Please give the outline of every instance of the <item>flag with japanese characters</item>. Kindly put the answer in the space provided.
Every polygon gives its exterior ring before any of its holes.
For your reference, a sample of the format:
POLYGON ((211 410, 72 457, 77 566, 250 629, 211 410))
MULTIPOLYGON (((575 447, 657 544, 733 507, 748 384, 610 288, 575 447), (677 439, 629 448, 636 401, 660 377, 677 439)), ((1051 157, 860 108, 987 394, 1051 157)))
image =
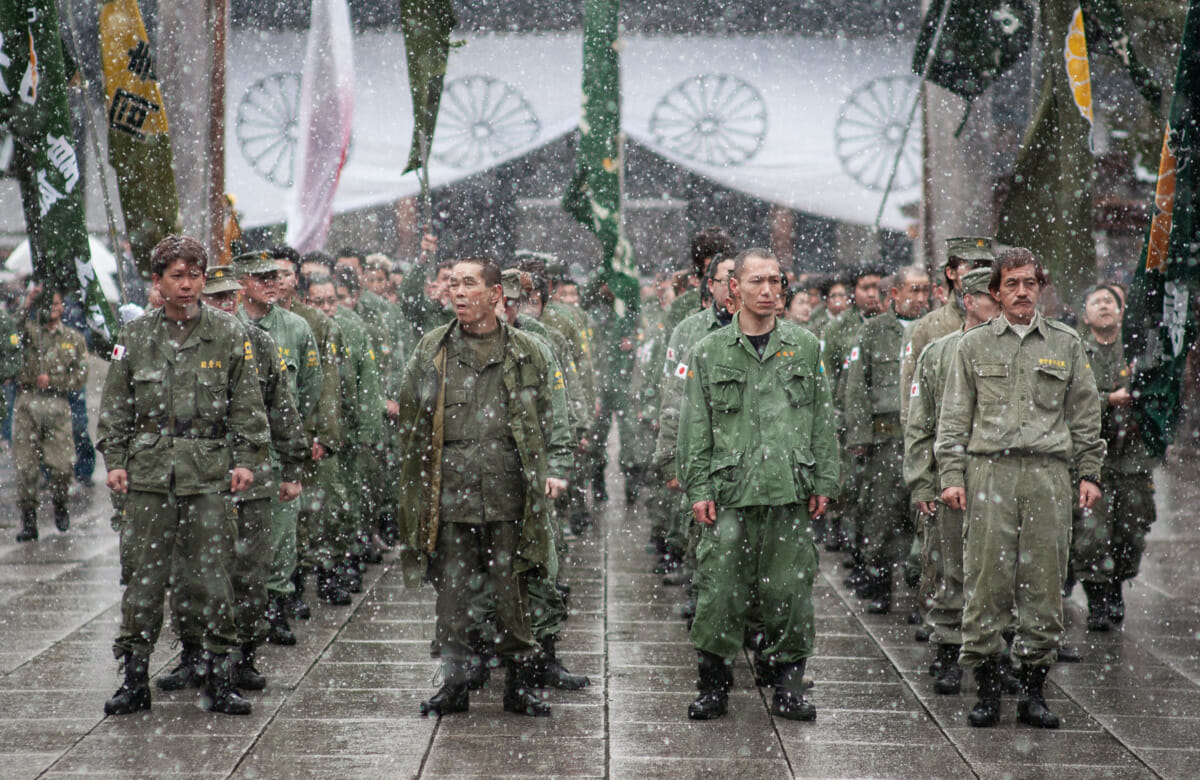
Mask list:
POLYGON ((142 275, 148 278, 150 270, 150 254, 154 246, 167 235, 180 230, 179 209, 166 111, 156 74, 154 57, 136 0, 106 0, 100 7, 99 21, 108 128, 109 160, 116 174, 117 190, 134 259, 142 275))
POLYGON ((67 75, 61 46, 57 12, 54 0, 6 0, 0 7, 0 123, 14 136, 13 167, 19 181, 35 281, 46 289, 81 299, 92 328, 107 339, 116 331, 116 319, 99 286, 92 264, 84 218, 83 184, 67 100, 67 75))

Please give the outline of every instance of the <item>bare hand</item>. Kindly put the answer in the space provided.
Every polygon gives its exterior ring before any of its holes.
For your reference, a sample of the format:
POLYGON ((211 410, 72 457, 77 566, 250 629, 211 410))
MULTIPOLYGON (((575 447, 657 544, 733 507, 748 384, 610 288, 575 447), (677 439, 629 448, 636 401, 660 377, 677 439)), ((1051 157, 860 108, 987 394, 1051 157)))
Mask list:
POLYGON ((126 469, 113 469, 108 471, 106 479, 106 485, 114 492, 124 494, 128 492, 128 477, 126 469))
POLYGON ((422 261, 433 259, 436 255, 438 243, 437 237, 430 233, 425 233, 422 237, 420 246, 421 250, 421 257, 422 261))
POLYGON ((665 487, 669 490, 678 492, 682 492, 682 488, 681 484, 677 478, 672 478, 666 483, 665 487))
POLYGON ((824 515, 828 507, 829 501, 828 497, 820 495, 811 495, 808 501, 808 510, 812 519, 816 519, 824 515))
POLYGON ((281 502, 289 502, 297 498, 302 493, 302 484, 299 482, 280 482, 279 498, 281 502))
POLYGON ((947 487, 942 492, 941 496, 944 503, 951 509, 966 510, 966 497, 965 488, 961 487, 947 487))
POLYGON ((699 523, 710 526, 714 524, 716 519, 716 506, 713 500, 695 502, 692 507, 695 518, 699 523))
POLYGON ((552 499, 556 499, 563 495, 567 489, 568 485, 568 480, 550 477, 546 479, 545 488, 545 495, 552 499))
POLYGON ((239 467, 232 470, 231 483, 231 492, 235 494, 242 492, 249 488, 254 483, 254 477, 251 470, 243 467, 239 467))
POLYGON ((635 344, 631 339, 627 337, 623 337, 619 343, 619 347, 621 351, 628 352, 635 350, 635 344))
POLYGON ((36 385, 39 390, 45 390, 49 388, 50 379, 48 374, 39 374, 36 378, 36 385))
POLYGON ((397 418, 400 410, 398 402, 386 398, 385 403, 385 412, 388 417, 397 418))
POLYGON ((319 461, 326 457, 328 454, 328 450, 321 444, 318 441, 314 440, 311 452, 311 457, 314 462, 319 461))
POLYGON ((931 516, 936 513, 936 501, 918 501, 916 504, 918 511, 921 515, 931 516))
POLYGON ((1116 407, 1127 407, 1131 405, 1132 401, 1132 396, 1127 388, 1121 388, 1108 394, 1108 405, 1116 407))
POLYGON ((1079 486, 1079 508, 1088 509, 1092 508, 1101 496, 1101 491, 1099 486, 1088 480, 1081 480, 1079 486))

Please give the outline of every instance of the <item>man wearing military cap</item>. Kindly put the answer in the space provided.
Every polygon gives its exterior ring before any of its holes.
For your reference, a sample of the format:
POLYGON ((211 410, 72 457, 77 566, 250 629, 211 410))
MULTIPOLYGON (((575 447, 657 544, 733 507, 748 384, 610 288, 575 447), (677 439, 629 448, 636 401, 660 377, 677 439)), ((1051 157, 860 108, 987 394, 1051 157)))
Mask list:
POLYGON ((227 500, 252 486, 255 468, 268 456, 268 423, 254 369, 254 353, 241 322, 200 302, 207 263, 205 248, 192 238, 170 236, 157 245, 151 255, 152 278, 163 298, 163 307, 125 325, 118 337, 105 385, 98 428, 98 448, 105 456, 109 489, 128 496, 121 525, 121 560, 129 575, 122 601, 122 625, 113 652, 124 664, 124 683, 104 707, 107 715, 126 714, 150 708, 149 659, 161 629, 163 602, 167 585, 188 597, 171 600, 180 624, 202 627, 207 708, 229 714, 249 714, 251 706, 235 689, 232 652, 238 645, 231 583, 237 528, 227 500))
POLYGON ((962 511, 948 507, 940 501, 940 482, 933 450, 946 373, 962 333, 991 319, 999 313, 999 304, 988 294, 991 268, 975 268, 959 277, 965 316, 963 328, 940 338, 928 345, 918 357, 913 381, 909 389, 909 415, 905 431, 904 477, 919 513, 917 525, 921 541, 921 579, 918 590, 922 620, 931 627, 931 640, 937 645, 937 657, 934 665, 935 691, 940 694, 960 693, 962 670, 957 661, 962 642, 963 574, 962 511))
MULTIPOLYGON (((242 307, 238 315, 244 322, 256 324, 269 334, 277 346, 277 357, 285 365, 284 380, 296 397, 308 450, 321 457, 327 454, 322 444, 316 440, 316 421, 324 382, 318 345, 309 326, 304 319, 276 304, 278 268, 271 251, 242 254, 233 261, 243 288, 242 307)), ((273 500, 271 541, 272 559, 267 585, 270 598, 268 609, 269 632, 266 641, 283 645, 295 644, 296 639, 287 622, 285 606, 295 587, 291 579, 297 564, 297 528, 299 505, 295 502, 273 500)))

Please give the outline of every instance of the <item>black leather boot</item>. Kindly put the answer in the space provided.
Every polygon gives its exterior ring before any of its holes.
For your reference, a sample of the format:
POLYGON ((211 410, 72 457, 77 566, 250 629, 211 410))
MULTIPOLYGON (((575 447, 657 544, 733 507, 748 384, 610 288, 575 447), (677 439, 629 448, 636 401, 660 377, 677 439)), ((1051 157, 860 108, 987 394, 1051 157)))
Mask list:
POLYGON ((352 601, 350 593, 343 587, 341 577, 335 570, 319 569, 318 574, 318 594, 323 600, 332 605, 339 606, 351 605, 352 601))
POLYGON ((560 690, 579 690, 589 685, 590 681, 587 676, 570 673, 561 663, 556 655, 556 648, 557 636, 545 637, 541 642, 543 653, 534 663, 535 687, 554 688, 560 690))
POLYGON ((253 709, 251 703, 243 697, 234 685, 234 664, 229 654, 214 655, 208 654, 207 672, 203 697, 204 708, 208 711, 231 715, 249 715, 253 709))
POLYGON ((1044 696, 1044 686, 1050 667, 1046 665, 1033 666, 1022 664, 1020 675, 1023 690, 1018 702, 1017 709, 1018 721, 1039 728, 1056 729, 1060 727, 1060 719, 1048 709, 1044 696))
POLYGON ((460 659, 447 657, 442 660, 443 685, 429 700, 420 703, 420 715, 425 716, 432 714, 439 716, 469 711, 468 673, 466 663, 460 659))
POLYGON ((1000 698, 999 661, 998 657, 993 656, 974 668, 974 675, 978 690, 978 701, 968 715, 968 724, 973 727, 990 727, 995 725, 999 722, 1000 714, 1000 698))
POLYGON ((1123 623, 1125 616, 1125 605, 1123 597, 1123 582, 1118 580, 1109 584, 1107 600, 1109 618, 1112 625, 1117 626, 1123 623))
POLYGON ((490 657, 483 654, 471 656, 467 663, 466 669, 468 690, 474 691, 482 689, 490 680, 491 674, 491 668, 490 657))
POLYGON ((266 689, 266 678, 255 667, 256 644, 252 643, 246 643, 241 645, 241 656, 236 666, 234 681, 237 688, 253 691, 260 691, 266 689))
POLYGON ((361 593, 363 589, 362 584, 362 572, 358 566, 357 560, 349 557, 346 561, 339 565, 337 569, 341 582, 341 587, 349 593, 361 593))
POLYGON ((151 709, 151 695, 148 669, 149 657, 127 653, 122 660, 124 668, 124 681, 112 697, 106 702, 104 707, 106 715, 123 715, 151 709))
POLYGON ((1010 653, 1006 651, 999 656, 999 676, 1001 692, 1007 695, 1015 695, 1020 693, 1021 689, 1021 684, 1011 657, 1010 653))
POLYGON ((503 698, 503 707, 504 711, 530 716, 543 717, 551 715, 551 707, 536 693, 536 660, 518 662, 509 660, 507 664, 507 673, 503 698))
POLYGON ((872 600, 868 605, 866 611, 871 614, 889 614, 892 607, 892 575, 890 570, 872 577, 873 585, 872 600))
POLYGON ((700 696, 688 707, 688 718, 695 720, 708 720, 724 716, 728 709, 728 693, 733 681, 731 664, 720 657, 700 650, 699 655, 699 672, 697 686, 700 696))
POLYGON ((266 642, 283 646, 291 646, 296 644, 296 637, 289 627, 284 611, 283 596, 275 595, 270 598, 266 616, 269 626, 266 638, 266 642))
POLYGON ((1109 584, 1101 582, 1082 581, 1082 585, 1086 595, 1088 607, 1087 626, 1088 631, 1103 632, 1111 631, 1112 625, 1109 614, 1108 601, 1109 584))
POLYGON ((38 532, 36 514, 36 508, 22 508, 21 512, 22 516, 22 530, 16 535, 16 542, 24 542, 37 540, 39 536, 38 532))
POLYGON ((801 721, 812 721, 816 719, 816 706, 805 699, 803 692, 805 688, 804 682, 805 660, 784 666, 778 677, 772 701, 772 713, 785 719, 801 721))
POLYGON ((201 667, 202 661, 202 646, 192 643, 184 642, 178 665, 166 675, 162 675, 156 679, 155 684, 160 690, 167 691, 181 690, 185 688, 200 688, 204 671, 201 667))
POLYGON ((944 695, 955 695, 961 693, 962 669, 958 662, 958 657, 961 645, 953 644, 938 644, 938 662, 942 665, 934 683, 934 689, 937 694, 944 695))
POLYGON ((70 527, 70 520, 68 507, 65 502, 55 501, 53 505, 54 519, 56 529, 60 532, 66 533, 70 527))
POLYGON ((287 598, 286 604, 287 610, 286 614, 293 619, 308 620, 311 616, 311 609, 303 599, 303 595, 305 588, 305 573, 303 567, 297 567, 290 578, 295 590, 287 598))

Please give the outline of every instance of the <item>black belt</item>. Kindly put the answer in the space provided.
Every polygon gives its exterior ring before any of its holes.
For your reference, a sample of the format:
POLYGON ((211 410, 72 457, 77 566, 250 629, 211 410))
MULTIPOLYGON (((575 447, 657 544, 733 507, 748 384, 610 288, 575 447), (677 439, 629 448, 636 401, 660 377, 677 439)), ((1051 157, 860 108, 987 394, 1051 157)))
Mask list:
POLYGON ((164 420, 140 420, 136 427, 136 433, 151 433, 189 439, 223 439, 227 433, 224 423, 210 423, 188 418, 172 418, 164 420))

